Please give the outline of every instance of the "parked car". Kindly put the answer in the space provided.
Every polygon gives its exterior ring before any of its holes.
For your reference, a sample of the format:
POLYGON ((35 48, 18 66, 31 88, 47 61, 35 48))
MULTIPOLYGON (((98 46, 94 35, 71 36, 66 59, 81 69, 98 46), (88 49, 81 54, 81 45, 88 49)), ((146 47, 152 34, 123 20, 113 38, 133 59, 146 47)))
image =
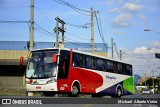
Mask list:
POLYGON ((150 89, 143 89, 142 91, 142 95, 146 94, 148 95, 152 94, 151 93, 150 89))

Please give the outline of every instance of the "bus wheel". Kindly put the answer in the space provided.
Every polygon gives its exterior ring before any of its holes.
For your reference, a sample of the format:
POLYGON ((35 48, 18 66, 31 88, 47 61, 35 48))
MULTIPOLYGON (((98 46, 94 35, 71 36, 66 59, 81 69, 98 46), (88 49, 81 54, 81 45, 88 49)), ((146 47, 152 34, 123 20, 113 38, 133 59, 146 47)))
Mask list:
POLYGON ((51 97, 55 96, 55 93, 54 92, 50 92, 46 91, 47 92, 43 92, 43 95, 47 97, 51 97))
POLYGON ((117 91, 116 95, 119 99, 122 95, 122 93, 121 88, 118 88, 117 91))
POLYGON ((78 84, 74 84, 72 87, 72 92, 68 95, 71 97, 77 97, 79 95, 80 91, 79 85, 78 84))

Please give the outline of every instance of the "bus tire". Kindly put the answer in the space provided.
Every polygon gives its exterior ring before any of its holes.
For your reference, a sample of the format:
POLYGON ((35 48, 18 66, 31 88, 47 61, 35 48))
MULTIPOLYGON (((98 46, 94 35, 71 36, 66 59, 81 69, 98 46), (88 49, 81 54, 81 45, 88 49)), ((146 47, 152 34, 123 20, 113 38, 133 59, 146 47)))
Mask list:
POLYGON ((120 98, 122 95, 122 89, 119 87, 118 86, 116 93, 116 97, 120 98))
POLYGON ((44 91, 43 94, 43 96, 50 97, 56 96, 55 95, 55 93, 54 92, 44 91))
POLYGON ((77 97, 79 95, 80 91, 80 89, 79 84, 73 84, 72 88, 72 92, 68 95, 71 97, 77 97))

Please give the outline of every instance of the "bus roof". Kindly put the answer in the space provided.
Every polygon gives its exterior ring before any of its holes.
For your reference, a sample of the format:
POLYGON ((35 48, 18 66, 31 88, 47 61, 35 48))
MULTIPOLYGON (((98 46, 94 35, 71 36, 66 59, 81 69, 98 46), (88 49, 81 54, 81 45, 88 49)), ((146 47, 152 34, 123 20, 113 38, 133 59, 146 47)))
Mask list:
MULTIPOLYGON (((72 50, 74 52, 87 55, 95 57, 97 57, 110 60, 122 63, 124 63, 132 65, 132 64, 125 62, 124 62, 117 60, 107 57, 102 56, 95 54, 94 54, 87 52, 80 51, 76 50, 72 50)), ((70 51, 71 49, 67 48, 44 48, 40 49, 33 50, 35 51, 48 50, 52 50, 56 49, 61 50, 66 50, 70 51)))

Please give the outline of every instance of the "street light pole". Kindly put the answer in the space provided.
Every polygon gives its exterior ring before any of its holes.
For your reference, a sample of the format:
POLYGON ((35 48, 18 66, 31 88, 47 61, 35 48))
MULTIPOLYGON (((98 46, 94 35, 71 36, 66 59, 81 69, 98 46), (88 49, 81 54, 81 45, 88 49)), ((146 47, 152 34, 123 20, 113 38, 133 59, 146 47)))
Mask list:
POLYGON ((151 31, 155 32, 160 35, 160 32, 156 31, 157 30, 148 29, 144 29, 144 31, 151 31))

